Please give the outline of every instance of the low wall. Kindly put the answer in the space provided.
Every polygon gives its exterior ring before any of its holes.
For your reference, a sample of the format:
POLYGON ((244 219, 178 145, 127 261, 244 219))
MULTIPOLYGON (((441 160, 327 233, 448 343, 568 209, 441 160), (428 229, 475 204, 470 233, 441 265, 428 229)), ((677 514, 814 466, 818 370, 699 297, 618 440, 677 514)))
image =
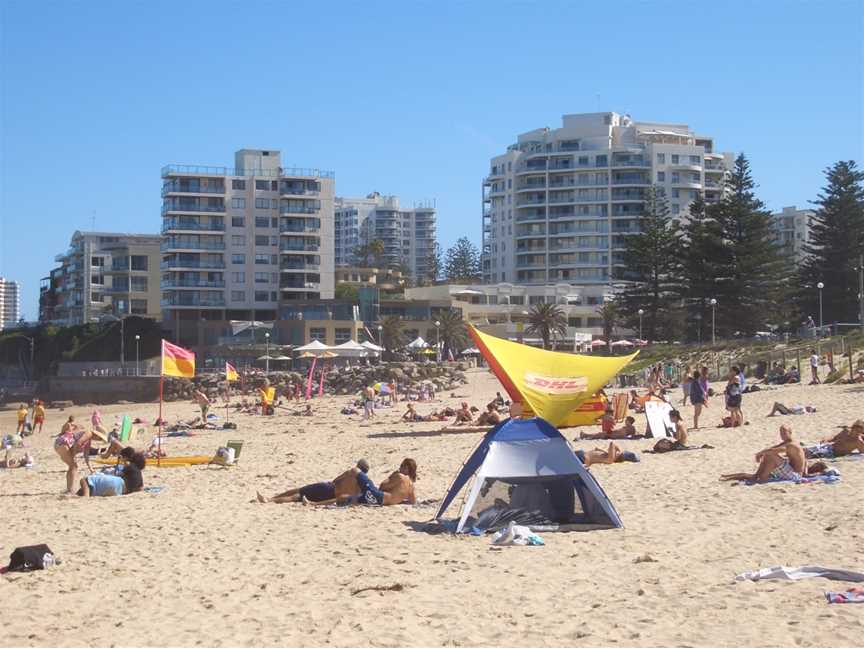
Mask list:
POLYGON ((92 403, 97 404, 111 404, 119 401, 142 402, 152 402, 159 399, 159 376, 136 377, 82 376, 57 376, 48 378, 45 390, 39 389, 38 397, 48 401, 68 400, 78 404, 92 403))

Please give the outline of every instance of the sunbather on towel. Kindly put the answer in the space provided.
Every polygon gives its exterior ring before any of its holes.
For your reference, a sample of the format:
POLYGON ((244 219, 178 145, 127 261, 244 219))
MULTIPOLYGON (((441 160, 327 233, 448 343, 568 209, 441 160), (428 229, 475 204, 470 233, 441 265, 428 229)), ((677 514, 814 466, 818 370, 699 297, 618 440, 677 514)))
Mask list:
POLYGON ((815 446, 809 446, 805 448, 805 453, 808 458, 830 458, 846 456, 852 454, 856 451, 864 455, 864 421, 858 420, 852 424, 851 428, 844 426, 839 433, 815 446))
POLYGON ((414 485, 417 478, 417 464, 413 459, 405 458, 400 465, 399 470, 392 473, 377 489, 366 473, 360 473, 355 477, 359 488, 359 495, 347 495, 324 501, 314 502, 304 499, 302 503, 318 505, 336 504, 342 506, 359 504, 368 505, 380 505, 387 506, 405 503, 414 504, 416 500, 414 485))
POLYGON ((659 453, 687 449, 688 435, 679 410, 671 410, 668 417, 675 427, 672 439, 667 438, 663 438, 657 441, 653 448, 654 452, 659 453))
POLYGON ((783 403, 775 402, 770 413, 766 416, 772 417, 777 414, 784 415, 803 415, 803 414, 816 412, 816 408, 811 406, 795 405, 791 407, 786 407, 783 403))
POLYGON ((470 425, 473 420, 473 414, 469 408, 468 403, 463 401, 459 410, 456 411, 455 416, 455 420, 453 421, 453 425, 470 425))
POLYGON ((721 481, 750 481, 760 483, 777 480, 797 480, 808 474, 805 454, 798 442, 793 439, 791 425, 782 425, 779 430, 781 441, 777 444, 761 451, 756 454, 755 459, 759 464, 755 473, 734 473, 721 476, 721 481))
POLYGON ((578 450, 574 453, 587 468, 594 464, 611 464, 628 461, 631 462, 638 462, 639 458, 635 453, 623 450, 613 442, 610 443, 607 449, 597 448, 588 451, 578 450))
POLYGON ((10 456, 10 452, 7 447, 4 458, 0 462, 0 468, 7 468, 5 469, 18 468, 32 466, 33 462, 31 455, 26 452, 20 459, 16 459, 10 456))
POLYGON ((624 425, 616 429, 606 432, 602 431, 596 434, 584 433, 580 432, 580 440, 589 439, 587 440, 608 439, 633 439, 642 438, 642 435, 638 434, 635 425, 635 419, 631 416, 626 416, 624 425))
POLYGON ((360 459, 354 468, 347 470, 331 481, 320 482, 306 485, 299 488, 294 488, 269 498, 265 497, 258 492, 256 494, 257 501, 261 503, 277 503, 275 504, 298 502, 305 500, 312 502, 332 501, 343 496, 355 496, 361 491, 358 482, 359 475, 368 473, 370 467, 368 461, 364 459, 360 459))

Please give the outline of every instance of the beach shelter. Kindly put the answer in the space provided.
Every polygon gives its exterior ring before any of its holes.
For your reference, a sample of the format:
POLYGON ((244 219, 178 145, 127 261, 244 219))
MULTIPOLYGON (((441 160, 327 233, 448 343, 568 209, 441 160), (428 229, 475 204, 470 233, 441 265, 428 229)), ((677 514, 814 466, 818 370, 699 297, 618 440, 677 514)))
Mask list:
POLYGON ((469 325, 468 330, 487 363, 513 401, 522 403, 524 408, 556 426, 564 424, 572 412, 591 399, 614 376, 635 357, 636 353, 628 355, 598 357, 549 351, 502 339, 481 332, 469 325))
POLYGON ((368 349, 362 345, 352 340, 348 340, 342 344, 332 347, 331 346, 331 351, 341 357, 364 357, 368 355, 368 349))
POLYGON ((413 351, 426 348, 430 345, 423 339, 423 338, 419 336, 407 345, 407 348, 413 351))
POLYGON ((576 456, 561 433, 547 421, 539 418, 525 419, 508 419, 490 430, 468 458, 448 490, 436 515, 440 519, 456 497, 474 477, 467 491, 455 532, 476 527, 486 531, 507 526, 510 521, 527 526, 541 526, 558 525, 558 530, 586 530, 623 527, 622 523, 613 505, 594 477, 576 456))
POLYGON ((366 350, 378 353, 384 352, 384 348, 369 341, 366 341, 361 344, 366 350))
POLYGON ((316 357, 321 355, 324 352, 329 350, 331 348, 316 339, 308 344, 296 348, 295 351, 302 353, 309 353, 316 357))

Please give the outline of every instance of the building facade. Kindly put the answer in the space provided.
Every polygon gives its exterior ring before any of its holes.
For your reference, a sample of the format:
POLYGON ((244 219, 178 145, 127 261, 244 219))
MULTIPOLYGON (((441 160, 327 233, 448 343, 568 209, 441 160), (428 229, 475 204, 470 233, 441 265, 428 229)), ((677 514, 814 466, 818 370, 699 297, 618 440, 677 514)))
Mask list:
POLYGON ((357 258, 356 249, 377 239, 383 242, 383 254, 380 260, 381 265, 394 266, 404 265, 410 277, 415 280, 428 278, 431 269, 430 258, 433 253, 436 238, 437 216, 434 204, 418 204, 411 208, 402 208, 398 196, 385 196, 375 191, 364 198, 335 198, 335 257, 337 266, 350 266, 375 263, 374 259, 357 258))
POLYGON ((316 169, 282 168, 280 151, 244 149, 236 152, 234 168, 176 165, 162 168, 162 298, 163 320, 177 338, 191 345, 213 343, 198 336, 200 320, 274 320, 280 304, 313 299, 326 299, 334 296, 334 173, 316 169))
POLYGON ((483 181, 482 216, 482 266, 484 283, 548 284, 555 283, 601 284, 615 278, 623 263, 624 240, 627 234, 638 232, 647 190, 653 185, 667 197, 672 217, 686 218, 690 203, 701 195, 707 203, 721 199, 725 174, 732 162, 732 154, 716 152, 712 137, 695 134, 687 125, 641 122, 613 112, 564 115, 561 129, 540 128, 520 135, 504 154, 491 158, 489 174, 483 181))
POLYGON ((793 258, 796 264, 800 264, 805 256, 804 246, 810 242, 810 220, 814 212, 806 209, 799 210, 795 206, 783 207, 780 212, 772 213, 772 227, 775 243, 783 248, 785 252, 793 258))
POLYGON ((51 271, 49 276, 41 280, 39 320, 67 326, 96 322, 105 316, 135 315, 160 319, 160 249, 161 237, 157 235, 75 231, 72 237, 69 249, 54 258, 60 265, 51 271))
POLYGON ((16 325, 21 318, 20 299, 20 286, 18 282, 5 279, 6 278, 0 277, 0 330, 16 325))

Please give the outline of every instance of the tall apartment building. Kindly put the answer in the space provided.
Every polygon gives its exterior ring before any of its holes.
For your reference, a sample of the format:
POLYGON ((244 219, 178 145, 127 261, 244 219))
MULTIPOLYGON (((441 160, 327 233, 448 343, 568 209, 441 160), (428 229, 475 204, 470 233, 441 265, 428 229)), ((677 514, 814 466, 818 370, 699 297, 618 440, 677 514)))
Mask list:
POLYGON ((20 300, 20 285, 16 282, 0 277, 0 330, 15 325, 21 319, 20 300))
POLYGON ((783 247, 786 252, 793 258, 796 264, 800 264, 805 257, 804 246, 810 241, 810 219, 814 212, 807 209, 799 210, 794 206, 785 207, 779 212, 772 214, 772 226, 775 242, 783 247))
POLYGON ((198 339, 195 324, 201 320, 274 320, 280 303, 334 297, 333 226, 334 173, 315 169, 282 168, 280 151, 244 149, 236 152, 234 168, 201 166, 171 165, 162 168, 162 299, 163 321, 191 344, 208 343, 198 339))
POLYGON ((41 280, 39 320, 67 326, 94 322, 105 316, 139 315, 156 319, 160 318, 159 266, 161 237, 157 235, 75 231, 67 251, 57 255, 54 260, 61 264, 41 280))
POLYGON ((732 154, 716 152, 712 137, 695 134, 687 125, 641 122, 613 112, 564 115, 561 129, 540 128, 520 135, 504 154, 491 158, 489 175, 483 180, 482 242, 483 279, 487 283, 546 284, 560 282, 587 284, 609 282, 623 264, 623 250, 625 235, 638 231, 647 189, 653 185, 665 193, 673 216, 686 217, 691 202, 701 193, 708 203, 721 199, 724 175, 732 162, 732 154))
POLYGON ((436 238, 436 210, 434 204, 422 204, 409 208, 401 207, 398 196, 387 196, 374 192, 363 198, 335 198, 335 254, 337 266, 363 266, 366 260, 355 257, 355 249, 374 240, 381 240, 384 245, 383 263, 389 266, 404 264, 413 279, 427 278, 430 271, 430 260, 436 238))

